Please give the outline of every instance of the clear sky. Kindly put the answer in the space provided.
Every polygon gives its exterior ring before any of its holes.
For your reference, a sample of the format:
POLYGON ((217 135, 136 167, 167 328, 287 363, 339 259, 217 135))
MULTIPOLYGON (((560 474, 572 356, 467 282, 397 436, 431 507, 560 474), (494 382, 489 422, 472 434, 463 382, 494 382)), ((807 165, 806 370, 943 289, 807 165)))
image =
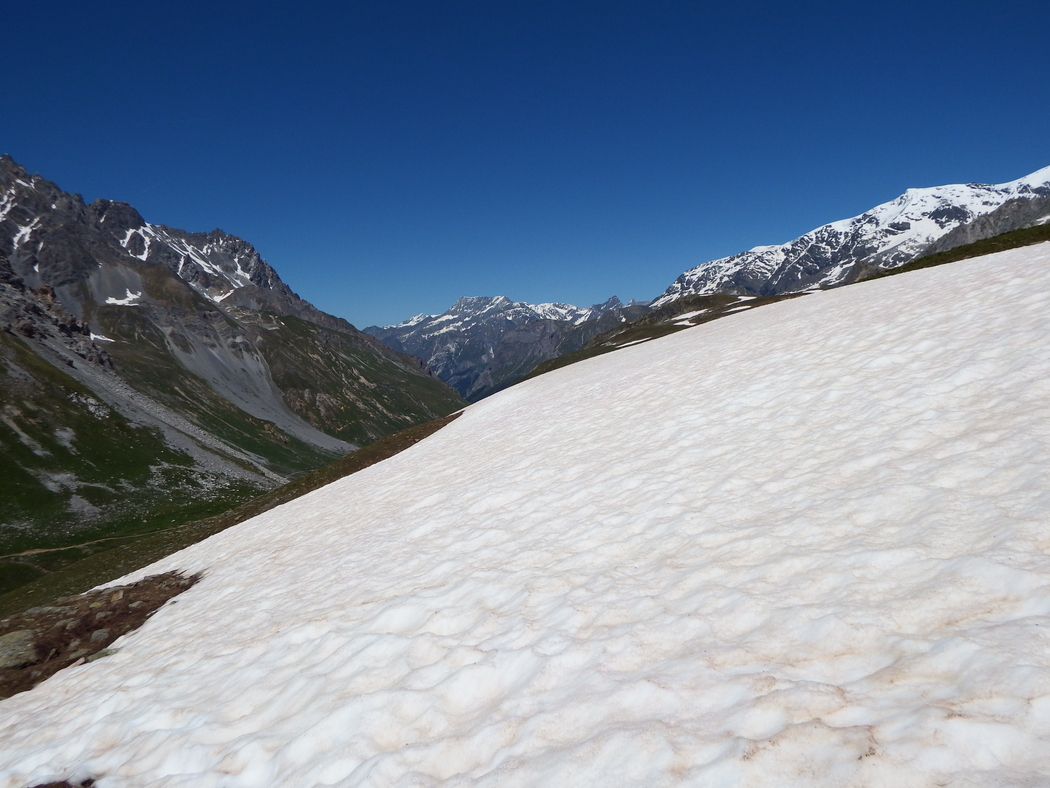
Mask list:
POLYGON ((760 244, 783 242, 828 221, 853 216, 912 187, 959 182, 1005 182, 1050 164, 1050 3, 1025 0, 734 2, 458 2, 225 3, 175 2, 49 2, 5 4, 0 150, 69 191, 130 202, 150 221, 196 231, 218 227, 249 240, 301 296, 361 327, 444 310, 460 295, 506 295, 516 300, 594 303, 609 297, 651 299, 688 267, 760 244))

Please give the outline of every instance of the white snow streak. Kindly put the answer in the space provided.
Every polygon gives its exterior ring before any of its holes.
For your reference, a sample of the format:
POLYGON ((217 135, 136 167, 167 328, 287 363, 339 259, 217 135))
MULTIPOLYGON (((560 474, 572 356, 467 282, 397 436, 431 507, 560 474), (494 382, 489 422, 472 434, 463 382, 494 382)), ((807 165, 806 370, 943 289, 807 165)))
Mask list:
POLYGON ((4 194, 2 199, 0 199, 0 221, 4 221, 9 213, 17 204, 17 193, 13 188, 9 188, 4 194))
POLYGON ((700 309, 675 316, 675 321, 687 321, 710 310, 708 309, 700 309))
POLYGON ((151 225, 148 224, 141 227, 129 229, 121 243, 131 256, 143 261, 147 261, 152 241, 156 234, 151 225), (128 248, 132 235, 139 235, 143 241, 144 245, 144 251, 140 254, 132 254, 128 248))
POLYGON ((12 248, 17 249, 29 239, 33 231, 39 227, 41 221, 40 217, 34 217, 30 224, 24 227, 20 226, 18 231, 12 239, 12 248))
POLYGON ((114 297, 107 297, 105 303, 111 305, 134 306, 139 306, 135 302, 142 297, 142 292, 132 293, 129 287, 126 291, 126 295, 123 299, 118 299, 114 297))
POLYGON ((411 450, 171 556, 138 575, 174 568, 206 572, 203 581, 121 641, 114 656, 62 672, 37 689, 4 701, 0 724, 0 786, 16 788, 62 777, 98 777, 100 786, 638 786, 820 786, 1046 785, 1050 773, 1050 247, 1046 244, 781 302, 552 372, 479 402, 449 426, 411 450))

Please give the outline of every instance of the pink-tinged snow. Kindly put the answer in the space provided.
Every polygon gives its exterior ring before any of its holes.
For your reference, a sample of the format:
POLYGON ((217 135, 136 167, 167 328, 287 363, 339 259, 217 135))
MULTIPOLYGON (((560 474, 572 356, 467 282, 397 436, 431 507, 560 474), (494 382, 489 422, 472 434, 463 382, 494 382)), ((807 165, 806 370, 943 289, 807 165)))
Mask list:
POLYGON ((120 642, 117 654, 67 671, 0 705, 0 785, 16 788, 59 777, 96 777, 99 786, 661 786, 1030 786, 1050 783, 1050 245, 1046 244, 773 304, 549 373, 473 405, 453 424, 400 455, 229 530, 136 575, 176 568, 205 572, 205 579, 120 642))

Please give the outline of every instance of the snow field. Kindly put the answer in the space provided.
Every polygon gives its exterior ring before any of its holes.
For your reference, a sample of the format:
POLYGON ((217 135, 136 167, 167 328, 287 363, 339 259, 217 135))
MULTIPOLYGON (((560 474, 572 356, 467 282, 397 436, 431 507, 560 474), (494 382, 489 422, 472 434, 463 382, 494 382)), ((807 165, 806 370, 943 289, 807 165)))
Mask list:
POLYGON ((551 372, 473 405, 455 422, 403 454, 235 527, 132 576, 174 569, 206 572, 202 581, 120 642, 116 655, 58 674, 39 688, 4 701, 0 718, 0 785, 16 788, 57 777, 95 777, 100 788, 132 786, 753 786, 1037 785, 1050 780, 1050 246, 1045 244, 770 305, 551 372))

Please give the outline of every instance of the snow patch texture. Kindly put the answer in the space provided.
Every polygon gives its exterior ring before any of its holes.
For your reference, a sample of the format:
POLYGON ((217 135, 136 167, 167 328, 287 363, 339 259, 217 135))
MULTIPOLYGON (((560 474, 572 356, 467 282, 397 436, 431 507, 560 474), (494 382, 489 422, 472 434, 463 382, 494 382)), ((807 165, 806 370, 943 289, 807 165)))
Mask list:
POLYGON ((96 777, 101 788, 132 786, 752 786, 1044 785, 1050 778, 1050 555, 1050 245, 1044 244, 778 303, 552 372, 475 404, 447 428, 402 454, 216 536, 131 577, 174 569, 206 573, 202 581, 117 644, 116 655, 60 673, 36 689, 5 701, 0 719, 0 785, 15 788, 58 777, 96 777))

